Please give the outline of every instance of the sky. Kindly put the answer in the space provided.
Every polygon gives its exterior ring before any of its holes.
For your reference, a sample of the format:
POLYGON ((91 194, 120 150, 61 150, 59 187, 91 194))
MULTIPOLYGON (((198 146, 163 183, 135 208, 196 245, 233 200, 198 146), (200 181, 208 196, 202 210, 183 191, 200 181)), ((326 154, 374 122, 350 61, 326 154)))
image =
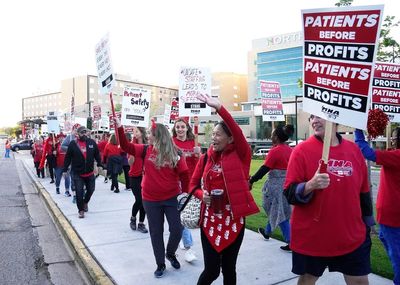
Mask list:
MULTIPOLYGON (((22 119, 22 98, 34 95, 40 92, 59 91, 61 80, 87 74, 96 75, 95 54, 95 45, 106 33, 110 35, 112 64, 115 73, 130 75, 132 79, 164 86, 177 86, 180 66, 209 67, 212 72, 224 72, 247 73, 247 53, 251 50, 252 40, 292 32, 301 31, 301 9, 333 7, 337 0, 280 0, 276 1, 258 0, 204 0, 200 1, 186 0, 112 0, 83 1, 79 0, 22 0, 4 2, 0 11, 0 75, 2 86, 0 109, 0 127, 13 126, 22 119)), ((354 0, 353 6, 384 4, 384 16, 390 15, 400 19, 400 0, 354 0)), ((400 43, 400 29, 395 29, 393 34, 400 43)))

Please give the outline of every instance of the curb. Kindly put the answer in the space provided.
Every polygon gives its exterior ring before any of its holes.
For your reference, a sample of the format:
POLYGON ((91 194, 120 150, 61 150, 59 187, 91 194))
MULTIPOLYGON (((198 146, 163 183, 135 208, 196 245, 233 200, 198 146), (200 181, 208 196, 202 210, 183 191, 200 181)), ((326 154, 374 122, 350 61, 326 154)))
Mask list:
MULTIPOLYGON (((59 230, 75 255, 77 261, 83 270, 90 283, 94 285, 116 285, 116 283, 111 279, 92 255, 71 224, 54 202, 50 195, 40 182, 33 180, 33 184, 44 201, 54 220, 59 230)), ((24 167, 32 179, 32 176, 24 161, 22 161, 24 167)))

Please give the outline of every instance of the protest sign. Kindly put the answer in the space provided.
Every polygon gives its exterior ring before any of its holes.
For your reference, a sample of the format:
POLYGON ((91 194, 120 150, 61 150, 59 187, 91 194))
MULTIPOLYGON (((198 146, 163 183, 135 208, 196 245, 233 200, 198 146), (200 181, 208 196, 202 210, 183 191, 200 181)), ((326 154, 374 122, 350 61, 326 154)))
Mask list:
POLYGON ((126 86, 123 93, 122 104, 122 116, 121 124, 126 126, 130 126, 143 127, 147 128, 149 124, 151 94, 150 90, 137 87, 132 87, 126 86))
POLYGON ((180 69, 179 84, 179 117, 188 116, 211 116, 211 110, 209 106, 202 102, 197 99, 197 96, 202 95, 206 95, 211 96, 211 74, 209 69, 205 68, 190 68, 184 67, 180 69))
POLYGON ((260 80, 259 84, 260 88, 261 97, 262 105, 262 113, 263 121, 285 121, 283 110, 282 98, 281 95, 280 86, 279 82, 276 82, 260 80))
POLYGON ((110 47, 109 35, 108 34, 102 38, 96 46, 95 49, 96 63, 98 75, 99 89, 101 94, 106 94, 112 91, 112 89, 115 84, 115 79, 113 73, 111 58, 110 47))
POLYGON ((377 62, 375 66, 372 93, 372 109, 380 109, 385 112, 388 116, 391 122, 400 122, 400 64, 397 64, 377 62))
POLYGON ((93 108, 93 118, 96 122, 97 121, 101 119, 101 105, 94 105, 93 108))
POLYGON ((364 7, 345 7, 326 9, 302 10, 304 41, 304 69, 303 78, 304 94, 303 107, 304 111, 321 117, 329 121, 365 130, 367 122, 367 113, 370 102, 369 92, 371 89, 372 73, 380 29, 380 24, 383 12, 383 6, 366 6, 364 7))
POLYGON ((47 116, 47 129, 48 133, 53 133, 58 134, 60 131, 60 126, 57 115, 55 112, 49 112, 47 116))

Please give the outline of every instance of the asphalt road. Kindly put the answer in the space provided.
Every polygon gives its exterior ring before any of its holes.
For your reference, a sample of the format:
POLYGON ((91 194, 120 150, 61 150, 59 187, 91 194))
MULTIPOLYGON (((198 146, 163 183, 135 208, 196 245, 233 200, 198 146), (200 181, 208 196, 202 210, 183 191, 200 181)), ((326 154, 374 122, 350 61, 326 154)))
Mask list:
POLYGON ((49 215, 45 206, 38 194, 18 157, 28 155, 28 153, 12 153, 12 158, 4 158, 4 145, 0 140, 0 259, 0 284, 7 285, 30 284, 34 285, 61 284, 87 284, 61 237, 49 215))

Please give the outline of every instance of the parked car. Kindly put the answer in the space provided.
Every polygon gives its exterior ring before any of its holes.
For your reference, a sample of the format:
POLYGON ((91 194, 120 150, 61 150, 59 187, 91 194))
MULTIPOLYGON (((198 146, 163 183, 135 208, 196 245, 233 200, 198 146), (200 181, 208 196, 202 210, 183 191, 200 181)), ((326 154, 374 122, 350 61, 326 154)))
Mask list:
POLYGON ((260 149, 259 149, 255 152, 252 154, 255 156, 266 156, 268 153, 270 149, 268 148, 262 148, 260 149))
POLYGON ((300 139, 300 140, 297 141, 297 143, 296 145, 296 141, 293 141, 288 144, 290 147, 294 147, 298 144, 299 144, 304 141, 300 139))
POLYGON ((12 152, 13 151, 26 150, 30 150, 32 149, 33 141, 32 139, 26 139, 11 145, 12 152))

